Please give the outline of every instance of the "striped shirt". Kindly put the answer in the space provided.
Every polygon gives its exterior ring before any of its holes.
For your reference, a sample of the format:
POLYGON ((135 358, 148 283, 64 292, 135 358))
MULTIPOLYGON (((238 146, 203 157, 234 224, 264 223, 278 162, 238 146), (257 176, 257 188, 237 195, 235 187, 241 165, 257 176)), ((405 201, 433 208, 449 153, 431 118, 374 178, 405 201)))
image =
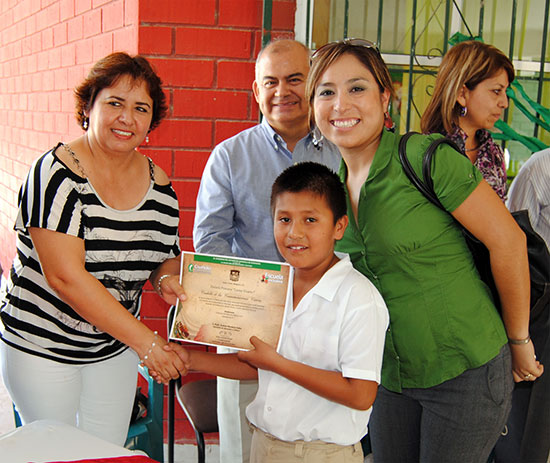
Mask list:
POLYGON ((518 174, 512 183, 509 193, 509 198, 507 203, 508 207, 511 211, 524 210, 528 210, 531 223, 535 231, 543 238, 550 250, 550 148, 533 154, 521 168, 518 174))
POLYGON ((134 317, 139 317, 142 288, 153 270, 166 259, 179 254, 178 224, 179 214, 177 198, 171 185, 157 185, 153 179, 145 196, 137 206, 129 210, 115 210, 104 203, 87 180, 72 172, 54 153, 58 146, 35 161, 19 194, 19 209, 14 228, 17 233, 17 252, 8 280, 0 297, 1 338, 9 345, 29 353, 64 363, 79 364, 91 363, 113 357, 128 347, 90 324, 58 297, 45 280, 28 229, 34 227, 60 232, 83 239, 85 247, 85 267, 134 317))

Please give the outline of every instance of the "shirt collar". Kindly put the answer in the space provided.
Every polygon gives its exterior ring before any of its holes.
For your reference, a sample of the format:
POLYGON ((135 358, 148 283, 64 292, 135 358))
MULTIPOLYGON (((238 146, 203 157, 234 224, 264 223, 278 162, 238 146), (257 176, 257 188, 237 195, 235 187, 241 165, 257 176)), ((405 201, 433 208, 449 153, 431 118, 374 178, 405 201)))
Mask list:
POLYGON ((328 270, 311 290, 312 294, 315 294, 325 299, 330 302, 333 301, 339 287, 342 283, 352 267, 350 260, 349 255, 345 253, 340 253, 336 252, 335 254, 341 259, 328 270))
POLYGON ((282 148, 286 149, 286 142, 282 138, 270 125, 265 117, 262 117, 261 126, 265 133, 269 143, 272 145, 273 149, 277 151, 282 148))
POLYGON ((397 152, 400 136, 383 128, 381 139, 370 169, 369 176, 372 178, 385 168, 390 162, 392 155, 392 153, 397 152))
MULTIPOLYGON (((400 136, 383 128, 379 146, 378 146, 368 175, 367 182, 385 168, 389 163, 393 152, 397 152, 400 136)), ((344 162, 340 164, 339 176, 345 183, 347 179, 347 167, 344 162)))
MULTIPOLYGON (((454 130, 448 134, 444 134, 453 141, 465 152, 465 145, 468 135, 458 126, 454 126, 454 130)), ((489 132, 485 129, 478 129, 475 135, 480 147, 486 144, 491 137, 489 132)))
MULTIPOLYGON (((394 133, 382 128, 382 135, 380 138, 380 142, 374 156, 367 180, 367 182, 376 175, 388 165, 393 151, 397 152, 400 137, 394 133)), ((345 162, 341 162, 338 174, 344 183, 345 183, 348 177, 348 169, 345 162)))
MULTIPOLYGON (((286 152, 289 152, 286 143, 283 138, 279 135, 267 121, 266 117, 262 117, 261 126, 263 129, 269 143, 272 145, 273 149, 277 151, 281 149, 286 152)), ((308 149, 313 142, 313 137, 310 131, 299 143, 304 143, 306 149, 308 149)))

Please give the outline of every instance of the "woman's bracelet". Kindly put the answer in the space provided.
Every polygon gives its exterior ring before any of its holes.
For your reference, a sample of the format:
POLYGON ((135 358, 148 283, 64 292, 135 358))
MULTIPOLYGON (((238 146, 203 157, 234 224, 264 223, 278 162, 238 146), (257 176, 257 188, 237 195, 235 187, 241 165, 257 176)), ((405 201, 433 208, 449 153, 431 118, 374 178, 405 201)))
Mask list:
POLYGON ((164 275, 160 276, 157 282, 157 290, 158 294, 162 296, 163 295, 161 287, 161 284, 163 280, 173 275, 171 274, 162 274, 164 275))
POLYGON ((522 339, 518 339, 508 338, 508 342, 511 344, 516 345, 520 345, 529 343, 530 339, 531 339, 529 334, 526 338, 522 339))
POLYGON ((144 362, 144 361, 148 360, 149 356, 152 352, 155 346, 156 346, 156 342, 158 337, 158 331, 154 331, 154 337, 151 345, 147 352, 144 356, 140 363, 143 364, 144 362))

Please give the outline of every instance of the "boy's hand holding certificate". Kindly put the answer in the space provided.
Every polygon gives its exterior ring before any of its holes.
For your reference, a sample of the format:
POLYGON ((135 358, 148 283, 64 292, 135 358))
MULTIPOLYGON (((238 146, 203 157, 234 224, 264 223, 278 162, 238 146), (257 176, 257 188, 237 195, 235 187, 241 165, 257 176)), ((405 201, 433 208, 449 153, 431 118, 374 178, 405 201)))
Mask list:
POLYGON ((170 334, 171 339, 210 345, 223 346, 246 350, 253 348, 249 340, 251 336, 256 336, 266 343, 277 349, 280 338, 285 314, 285 305, 290 294, 289 290, 292 279, 292 268, 286 263, 189 253, 182 253, 180 279, 188 299, 184 302, 178 301, 175 315, 170 334))

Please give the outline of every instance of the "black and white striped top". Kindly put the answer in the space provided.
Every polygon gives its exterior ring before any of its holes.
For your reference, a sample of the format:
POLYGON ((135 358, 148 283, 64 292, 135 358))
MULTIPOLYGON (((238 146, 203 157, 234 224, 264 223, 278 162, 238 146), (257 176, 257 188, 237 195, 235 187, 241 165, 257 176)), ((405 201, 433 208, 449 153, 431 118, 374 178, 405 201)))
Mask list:
POLYGON ((28 231, 29 227, 43 228, 68 234, 83 239, 85 243, 85 268, 106 287, 109 292, 134 316, 139 316, 142 289, 151 272, 166 259, 179 254, 178 224, 179 214, 177 198, 171 185, 157 185, 152 177, 150 187, 140 204, 130 210, 115 210, 104 203, 87 180, 73 173, 55 154, 56 147, 35 161, 19 194, 19 210, 15 226, 17 233, 17 254, 0 302, 1 317, 4 327, 0 326, 2 339, 11 346, 30 353, 64 363, 81 364, 94 362, 115 356, 127 347, 87 322, 68 305, 58 298, 43 276, 36 252, 28 231))

